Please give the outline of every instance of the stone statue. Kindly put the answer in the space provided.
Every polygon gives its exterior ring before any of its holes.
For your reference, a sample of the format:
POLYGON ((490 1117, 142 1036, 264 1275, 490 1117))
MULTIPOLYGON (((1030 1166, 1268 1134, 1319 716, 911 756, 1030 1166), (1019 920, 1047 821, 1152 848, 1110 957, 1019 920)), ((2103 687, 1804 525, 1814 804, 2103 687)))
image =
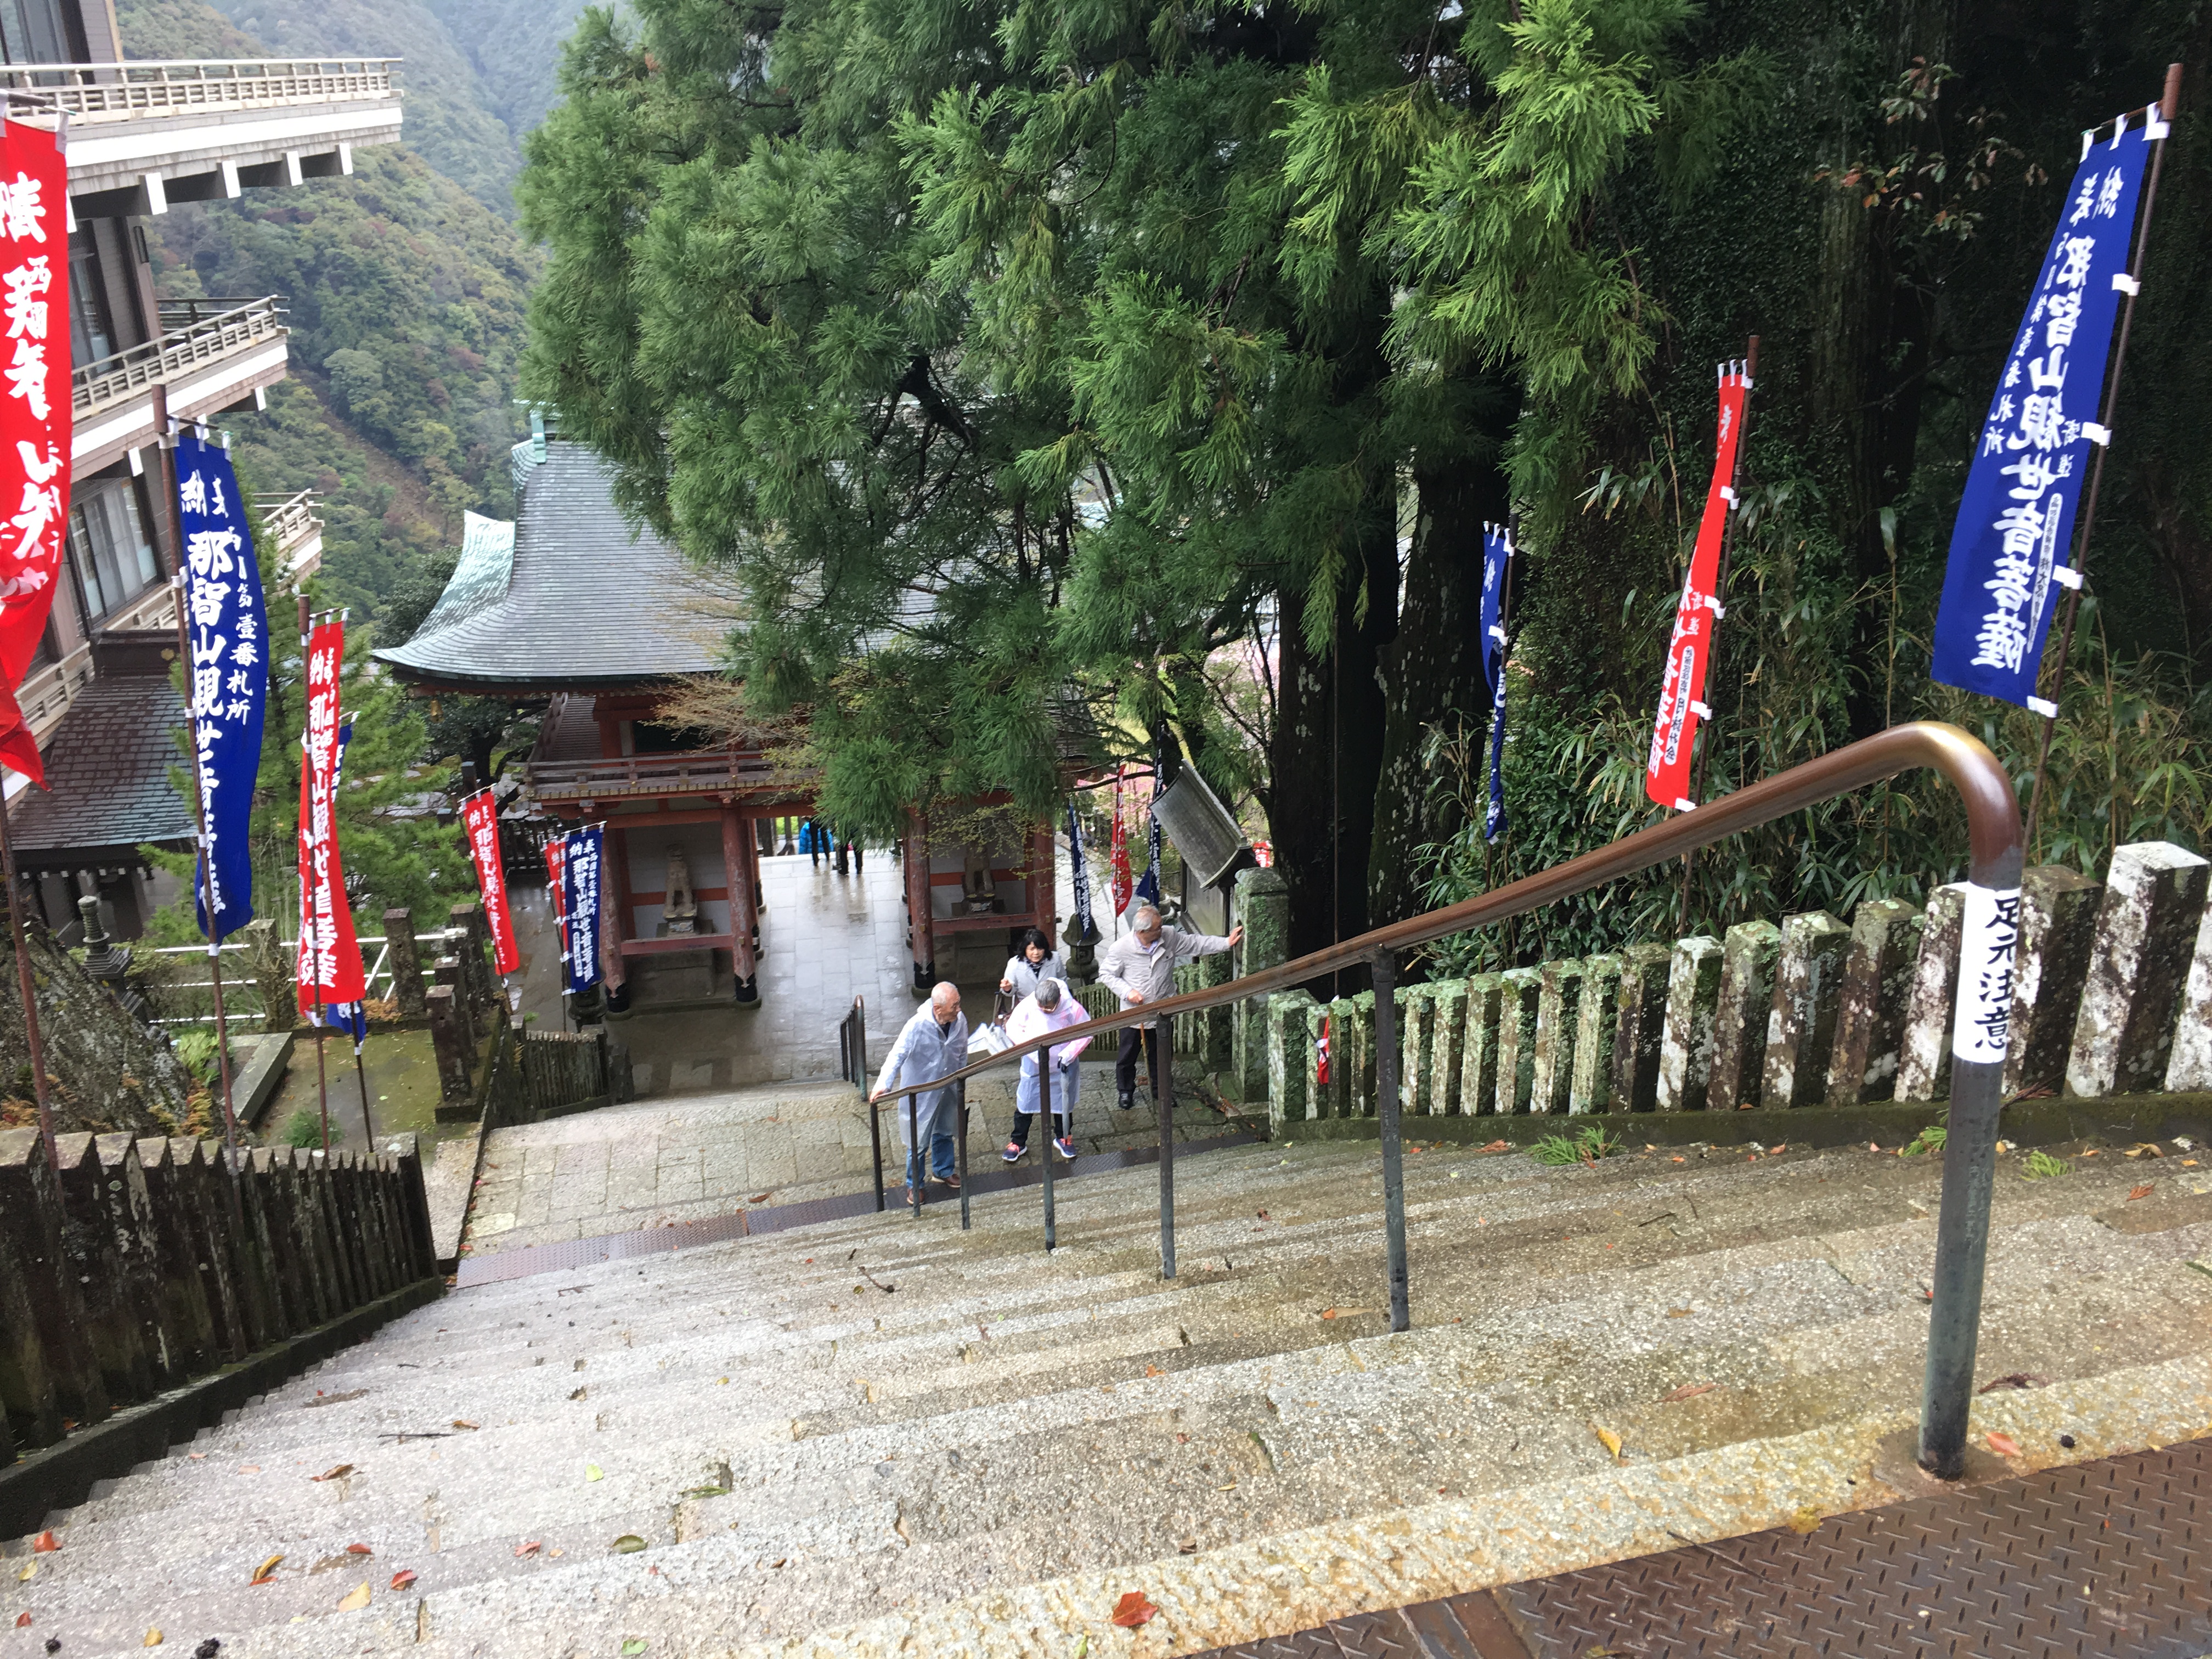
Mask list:
POLYGON ((971 850, 965 858, 963 882, 963 908, 970 915, 988 914, 998 908, 995 883, 990 872, 988 857, 971 850))
POLYGON ((663 906, 666 935, 672 936, 690 935, 697 931, 698 906, 684 852, 680 845, 671 844, 667 850, 666 890, 663 906))

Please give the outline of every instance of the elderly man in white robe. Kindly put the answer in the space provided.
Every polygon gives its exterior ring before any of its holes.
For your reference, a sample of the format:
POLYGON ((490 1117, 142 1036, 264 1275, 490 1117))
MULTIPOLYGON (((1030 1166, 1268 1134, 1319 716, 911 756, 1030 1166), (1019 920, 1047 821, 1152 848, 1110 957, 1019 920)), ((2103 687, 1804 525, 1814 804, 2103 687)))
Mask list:
MULTIPOLYGON (((902 1028, 884 1064, 869 1101, 878 1102, 893 1086, 930 1083, 967 1065, 969 1033, 957 986, 942 981, 902 1028)), ((895 1110, 908 1151, 907 1181, 910 1196, 922 1178, 921 1147, 929 1148, 929 1181, 957 1190, 957 1087, 949 1086, 915 1094, 911 1121, 903 1098, 895 1110)))

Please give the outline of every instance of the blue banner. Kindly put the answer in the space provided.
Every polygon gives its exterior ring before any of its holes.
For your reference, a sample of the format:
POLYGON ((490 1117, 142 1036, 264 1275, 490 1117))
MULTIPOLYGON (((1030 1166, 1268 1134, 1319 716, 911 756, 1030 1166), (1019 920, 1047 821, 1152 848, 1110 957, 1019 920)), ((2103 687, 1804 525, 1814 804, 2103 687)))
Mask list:
POLYGON ((1095 944, 1100 936, 1091 908, 1086 854, 1079 821, 1073 802, 1066 807, 1067 833, 1070 845, 1073 911, 1079 931, 1079 943, 1095 944))
POLYGON ((1493 840, 1507 828, 1502 767, 1502 747, 1504 735, 1506 640, 1500 617, 1508 565, 1513 551, 1510 531, 1505 526, 1485 526, 1483 586, 1480 609, 1480 642, 1483 672, 1492 696, 1492 716, 1490 739, 1490 791, 1483 831, 1486 840, 1493 840))
POLYGON ((595 826, 568 832, 563 838, 562 882, 568 945, 566 964, 567 989, 572 994, 582 993, 601 979, 600 951, 602 869, 602 830, 595 826))
POLYGON ((1133 891, 1134 900, 1157 906, 1162 900, 1162 830, 1157 817, 1151 814, 1148 808, 1147 854, 1148 861, 1145 873, 1136 883, 1133 891))
POLYGON ((196 887, 196 914, 203 933, 217 941, 252 920, 252 897, 248 827, 260 760, 268 681, 262 591, 245 510, 228 454, 188 429, 177 441, 174 455, 184 547, 184 571, 191 647, 191 713, 208 842, 201 859, 201 884, 196 887), (214 917, 207 915, 212 887, 214 917))
POLYGON ((2107 357, 2119 299, 2130 288, 2129 247, 2143 168, 2163 125, 2125 126, 2108 143, 2085 142, 2085 152, 1986 418, 1955 522, 1933 644, 1932 677, 1937 680, 2051 715, 2057 709, 2037 696, 2040 661, 2057 587, 2078 588, 2081 578, 2069 563, 2071 528, 2094 444, 2108 444, 2111 435, 2097 421, 2107 357))

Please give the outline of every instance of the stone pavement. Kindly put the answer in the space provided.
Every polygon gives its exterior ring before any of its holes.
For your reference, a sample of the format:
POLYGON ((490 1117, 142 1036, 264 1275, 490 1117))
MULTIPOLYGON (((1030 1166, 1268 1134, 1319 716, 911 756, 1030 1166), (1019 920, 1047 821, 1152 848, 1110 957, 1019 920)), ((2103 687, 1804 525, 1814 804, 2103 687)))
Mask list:
MULTIPOLYGON (((486 1147, 464 1246, 472 1255, 686 1222, 763 1205, 782 1205, 869 1188, 873 1177, 868 1123, 856 1091, 841 1081, 817 1081, 646 1101, 494 1132, 486 1147)), ((1085 1064, 1075 1125, 1079 1153, 1154 1144, 1157 1120, 1146 1095, 1128 1114, 1114 1107, 1111 1066, 1085 1064)), ((1012 1098, 1005 1084, 981 1081, 971 1091, 969 1158, 972 1169, 999 1169, 1012 1098)), ((1177 1138, 1186 1139, 1222 1133, 1224 1117, 1187 1090, 1176 1109, 1177 1138)), ((882 1123, 886 1186, 896 1192, 902 1179, 901 1132, 886 1110, 882 1123)))

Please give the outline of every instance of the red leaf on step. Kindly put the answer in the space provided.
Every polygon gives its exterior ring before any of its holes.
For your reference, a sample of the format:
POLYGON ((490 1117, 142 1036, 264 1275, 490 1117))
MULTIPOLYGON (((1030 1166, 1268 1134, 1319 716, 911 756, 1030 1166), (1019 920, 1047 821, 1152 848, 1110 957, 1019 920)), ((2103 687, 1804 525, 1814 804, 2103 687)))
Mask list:
POLYGON ((1509 1150, 1509 1144, 1505 1139, 1496 1139, 1480 1149, 1483 1152, 1496 1152, 1509 1150))
POLYGON ((1713 1391, 1717 1385, 1709 1382, 1701 1383, 1686 1384, 1676 1389, 1662 1398, 1662 1403, 1671 1403, 1687 1400, 1713 1391))
POLYGON ((39 1533, 33 1540, 33 1548, 35 1553, 52 1553, 59 1550, 61 1544, 51 1529, 39 1533))
POLYGON ((373 1549, 365 1544, 357 1542, 349 1544, 346 1547, 346 1553, 352 1555, 368 1556, 373 1555, 373 1549))
POLYGON ((417 1575, 412 1569, 403 1569, 392 1574, 389 1587, 393 1590, 401 1590, 408 1588, 416 1582, 417 1575))
POLYGON ((21 1628, 29 1626, 33 1622, 31 1615, 27 1612, 20 1613, 15 1621, 15 1627, 21 1628))
POLYGON ((519 1545, 514 1552, 515 1557, 520 1558, 536 1554, 542 1549, 542 1543, 538 1540, 530 1540, 519 1545))
POLYGON ((342 1478, 354 1472, 354 1465, 341 1463, 317 1476, 310 1477, 311 1480, 316 1482, 325 1482, 342 1478))
POLYGON ((2128 1200, 2131 1201, 2142 1199, 2151 1195, 2154 1189, 2153 1184, 2142 1184, 2134 1188, 2128 1195, 2128 1200))
POLYGON ((2017 1443, 2008 1436, 1996 1431, 1990 1431, 1985 1437, 1991 1449, 2002 1456, 2014 1457, 2021 1455, 2021 1449, 2017 1443))
POLYGON ((1111 1624, 1116 1626, 1133 1629, 1141 1626, 1158 1615, 1159 1609, 1149 1601, 1142 1591, 1130 1591, 1121 1596, 1110 1620, 1111 1624))
POLYGON ((1145 1375, 1148 1377, 1154 1377, 1165 1375, 1164 1370, 1160 1367, 1148 1364, 1145 1369, 1145 1375))

